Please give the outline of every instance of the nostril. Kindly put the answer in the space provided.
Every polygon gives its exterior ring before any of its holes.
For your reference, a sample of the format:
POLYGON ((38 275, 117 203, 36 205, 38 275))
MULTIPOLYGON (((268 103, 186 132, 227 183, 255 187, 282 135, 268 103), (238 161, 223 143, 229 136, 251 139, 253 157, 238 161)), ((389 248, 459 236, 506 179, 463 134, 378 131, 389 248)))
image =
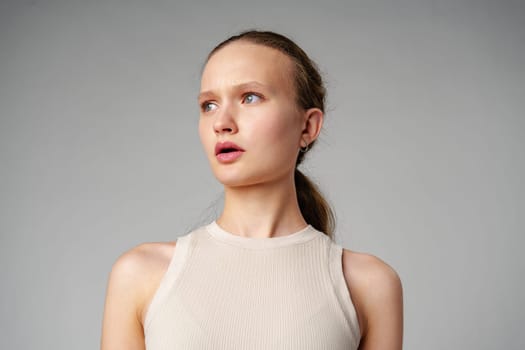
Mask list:
POLYGON ((230 133, 234 130, 231 128, 217 128, 214 130, 218 133, 226 132, 229 133, 230 133))

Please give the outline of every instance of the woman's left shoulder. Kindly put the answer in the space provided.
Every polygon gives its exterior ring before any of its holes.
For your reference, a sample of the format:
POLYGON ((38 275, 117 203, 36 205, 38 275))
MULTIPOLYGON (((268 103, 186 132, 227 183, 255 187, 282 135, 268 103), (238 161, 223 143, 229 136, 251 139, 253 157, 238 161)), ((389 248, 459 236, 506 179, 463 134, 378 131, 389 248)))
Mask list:
POLYGON ((375 332, 378 328, 393 328, 398 330, 391 336, 396 337, 394 334, 402 333, 403 306, 402 285, 401 280, 397 272, 388 264, 376 256, 370 254, 357 252, 343 248, 342 260, 344 277, 355 305, 361 327, 362 336, 366 337, 367 333, 372 330, 375 332))
POLYGON ((370 254, 358 252, 343 248, 343 269, 347 282, 356 282, 359 287, 367 288, 368 287, 379 287, 389 289, 396 289, 401 287, 401 282, 398 273, 388 264, 376 256, 370 254))

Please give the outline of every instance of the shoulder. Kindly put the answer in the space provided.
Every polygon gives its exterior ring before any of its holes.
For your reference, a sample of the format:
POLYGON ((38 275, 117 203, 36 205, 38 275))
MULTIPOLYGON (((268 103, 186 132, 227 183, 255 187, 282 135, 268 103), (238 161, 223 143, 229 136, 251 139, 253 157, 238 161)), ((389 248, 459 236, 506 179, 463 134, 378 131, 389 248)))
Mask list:
POLYGON ((164 264, 170 260, 176 244, 176 240, 172 242, 143 243, 123 253, 115 262, 112 268, 112 273, 122 277, 136 274, 151 268, 155 269, 164 264))
POLYGON ((369 254, 352 251, 347 249, 343 249, 343 267, 346 281, 355 282, 357 287, 380 287, 387 288, 387 290, 395 289, 401 287, 401 282, 397 273, 392 267, 376 256, 369 254))
POLYGON ((358 316, 362 334, 366 336, 373 328, 374 332, 379 326, 388 322, 392 324, 396 327, 402 326, 402 284, 398 274, 393 268, 379 258, 373 255, 351 251, 347 249, 343 249, 343 271, 344 277, 350 291, 358 316), (391 315, 392 319, 388 320, 391 315))
POLYGON ((120 256, 113 265, 109 278, 104 309, 101 343, 101 349, 114 349, 118 348, 135 349, 144 349, 144 339, 143 328, 145 311, 163 276, 168 267, 175 248, 175 242, 168 243, 144 243, 129 250, 120 256))
POLYGON ((143 243, 123 253, 113 264, 110 276, 110 285, 112 284, 117 291, 121 291, 133 298, 133 302, 136 307, 137 315, 143 322, 146 309, 168 267, 173 255, 176 244, 176 241, 167 242, 143 243))

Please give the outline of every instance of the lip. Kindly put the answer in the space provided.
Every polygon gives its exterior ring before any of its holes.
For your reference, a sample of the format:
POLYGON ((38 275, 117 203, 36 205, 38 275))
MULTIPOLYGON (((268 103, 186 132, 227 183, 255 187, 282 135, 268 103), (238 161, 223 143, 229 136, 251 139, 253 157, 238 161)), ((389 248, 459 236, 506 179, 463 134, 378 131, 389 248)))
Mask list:
POLYGON ((234 143, 229 141, 223 142, 218 142, 215 147, 215 153, 217 160, 221 163, 231 163, 237 159, 243 154, 244 150, 240 147, 234 143), (233 151, 222 153, 220 152, 225 149, 233 149, 233 151))
POLYGON ((234 143, 230 141, 226 141, 224 142, 218 142, 215 147, 215 154, 216 156, 220 154, 222 150, 227 149, 235 149, 236 151, 230 153, 243 152, 244 152, 244 149, 243 149, 234 143))

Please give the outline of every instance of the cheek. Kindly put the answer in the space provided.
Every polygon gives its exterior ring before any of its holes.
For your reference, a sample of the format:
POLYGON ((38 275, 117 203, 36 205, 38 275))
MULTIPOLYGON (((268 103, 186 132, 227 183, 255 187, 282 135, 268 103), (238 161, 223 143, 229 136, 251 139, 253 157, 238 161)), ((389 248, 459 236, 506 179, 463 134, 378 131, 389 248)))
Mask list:
POLYGON ((201 119, 199 121, 199 135, 201 143, 203 147, 206 152, 208 151, 210 143, 210 134, 208 129, 209 127, 206 122, 201 119))
POLYGON ((289 109, 287 113, 279 116, 279 123, 276 123, 272 128, 272 133, 277 139, 282 141, 280 142, 288 145, 293 148, 298 144, 298 141, 301 135, 301 124, 299 115, 297 115, 296 111, 289 109))
POLYGON ((294 134, 289 126, 285 125, 272 125, 267 128, 266 132, 272 143, 281 145, 290 143, 294 136, 294 134))
POLYGON ((295 153, 298 148, 301 131, 301 126, 297 117, 291 114, 276 114, 270 118, 266 118, 265 122, 261 123, 258 123, 257 127, 252 130, 253 140, 257 139, 257 143, 264 146, 267 150, 271 148, 273 154, 285 156, 285 153, 295 153))

